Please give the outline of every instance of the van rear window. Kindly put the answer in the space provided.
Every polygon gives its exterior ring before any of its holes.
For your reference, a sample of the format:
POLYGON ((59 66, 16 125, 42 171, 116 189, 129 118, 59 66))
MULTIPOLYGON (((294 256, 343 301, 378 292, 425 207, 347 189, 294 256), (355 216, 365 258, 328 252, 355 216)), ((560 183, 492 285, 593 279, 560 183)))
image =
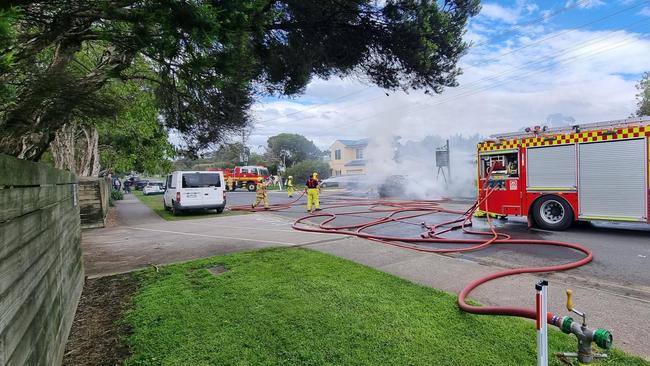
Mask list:
POLYGON ((219 174, 210 174, 192 173, 182 174, 182 188, 191 188, 214 187, 220 187, 221 182, 219 174))

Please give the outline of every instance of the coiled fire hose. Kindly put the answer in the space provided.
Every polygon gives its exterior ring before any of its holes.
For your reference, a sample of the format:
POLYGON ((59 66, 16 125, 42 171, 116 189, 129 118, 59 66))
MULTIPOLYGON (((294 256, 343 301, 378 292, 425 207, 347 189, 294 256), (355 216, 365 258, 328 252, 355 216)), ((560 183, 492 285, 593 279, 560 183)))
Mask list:
MULTIPOLYGON (((420 252, 443 254, 476 251, 497 244, 504 245, 537 245, 561 247, 581 252, 585 256, 578 260, 562 264, 546 266, 517 268, 504 270, 477 279, 464 286, 458 297, 458 305, 464 311, 475 314, 514 316, 532 319, 536 319, 536 310, 531 308, 508 306, 476 306, 468 304, 466 300, 473 290, 489 281, 509 276, 528 273, 544 273, 569 270, 589 263, 593 258, 592 252, 580 244, 551 240, 512 239, 510 235, 496 231, 490 217, 488 216, 489 231, 480 231, 470 230, 473 214, 488 196, 489 192, 485 197, 476 201, 467 211, 450 210, 440 205, 446 200, 380 200, 356 198, 327 199, 328 203, 324 208, 324 212, 304 216, 297 219, 292 226, 296 230, 307 232, 350 235, 389 245, 420 252), (375 228, 381 225, 397 222, 415 225, 407 220, 437 213, 460 215, 457 219, 431 225, 419 224, 427 229, 420 237, 406 237, 374 234, 367 231, 371 228, 375 228), (385 214, 381 217, 371 217, 369 221, 355 224, 341 225, 332 224, 336 219, 345 216, 362 217, 366 214, 385 214), (446 238, 441 235, 455 230, 461 230, 466 234, 486 237, 482 239, 464 239, 446 238), (467 244, 462 248, 429 248, 417 244, 467 244), (324 219, 315 227, 313 219, 324 219), (339 211, 347 208, 357 208, 347 211, 339 211), (369 206, 365 209, 359 209, 360 206, 369 206), (337 210, 337 212, 326 212, 330 210, 337 210)), ((290 209, 304 196, 304 192, 292 202, 269 205, 269 211, 280 211, 290 209)), ((547 317, 548 323, 560 327, 559 318, 549 311, 547 317)), ((259 211, 263 209, 243 206, 232 206, 231 210, 246 211, 259 211)))

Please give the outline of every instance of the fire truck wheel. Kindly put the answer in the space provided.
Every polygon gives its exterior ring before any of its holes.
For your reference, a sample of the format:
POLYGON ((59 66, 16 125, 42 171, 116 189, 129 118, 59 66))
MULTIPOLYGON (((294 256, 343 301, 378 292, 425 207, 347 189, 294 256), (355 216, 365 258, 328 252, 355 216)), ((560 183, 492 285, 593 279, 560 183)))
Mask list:
POLYGON ((552 195, 547 195, 538 199, 533 206, 533 210, 532 215, 538 227, 549 230, 565 230, 572 224, 574 217, 573 211, 570 205, 562 198, 552 195))
POLYGON ((256 190, 256 186, 255 182, 248 182, 247 185, 247 190, 251 192, 252 192, 256 190))

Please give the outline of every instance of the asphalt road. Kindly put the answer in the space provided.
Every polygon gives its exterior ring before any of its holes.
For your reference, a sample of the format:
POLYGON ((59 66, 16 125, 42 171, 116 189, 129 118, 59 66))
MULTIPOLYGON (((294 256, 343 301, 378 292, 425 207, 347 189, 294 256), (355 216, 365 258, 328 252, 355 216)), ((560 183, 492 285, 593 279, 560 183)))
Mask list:
MULTIPOLYGON (((494 220, 498 231, 510 234, 513 238, 546 239, 579 243, 594 251, 594 261, 578 269, 549 275, 549 279, 581 284, 607 291, 648 301, 650 297, 650 225, 642 225, 611 223, 579 224, 563 232, 552 232, 528 228, 524 218, 511 218, 507 220, 494 220)), ((452 256, 480 263, 511 267, 552 264, 575 260, 583 255, 567 249, 527 245, 496 245, 486 249, 452 256)), ((369 232, 401 236, 418 237, 422 231, 419 222, 433 223, 441 222, 456 216, 447 214, 433 214, 410 220, 414 225, 395 223, 382 226, 369 232)), ((228 193, 228 205, 250 204, 254 199, 254 193, 242 191, 228 193)), ((296 218, 306 215, 305 197, 289 210, 272 213, 289 218, 296 218)), ((321 204, 327 213, 327 202, 335 198, 349 197, 345 192, 339 191, 325 192, 321 195, 321 204)), ((344 217, 333 222, 338 225, 366 221, 370 218, 381 216, 377 214, 368 214, 363 217, 344 217)), ((291 201, 284 192, 270 192, 270 203, 283 203, 291 201)), ((470 206, 470 202, 455 202, 444 203, 446 207, 463 210, 470 206)), ((487 220, 474 218, 474 229, 487 229, 487 220)), ((448 237, 464 237, 462 233, 454 232, 448 237)))

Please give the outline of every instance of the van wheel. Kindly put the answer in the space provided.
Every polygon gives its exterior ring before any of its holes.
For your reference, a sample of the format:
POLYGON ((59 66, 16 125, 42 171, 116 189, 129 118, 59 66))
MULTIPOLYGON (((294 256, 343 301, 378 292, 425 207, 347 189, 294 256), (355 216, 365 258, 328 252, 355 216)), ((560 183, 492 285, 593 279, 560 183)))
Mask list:
POLYGON ((565 230, 573 223, 574 215, 572 208, 565 199, 552 195, 547 195, 540 198, 534 203, 532 215, 537 226, 543 229, 552 230, 565 230))
POLYGON ((224 209, 225 208, 217 208, 216 210, 217 214, 219 214, 223 213, 224 209))
POLYGON ((173 216, 177 216, 181 214, 182 211, 178 209, 177 208, 175 205, 174 206, 172 201, 172 206, 171 211, 173 216))
POLYGON ((163 198, 163 203, 164 209, 165 211, 169 211, 172 209, 168 206, 167 206, 165 201, 163 198))
POLYGON ((247 190, 251 192, 252 192, 256 190, 256 183, 252 182, 248 182, 247 185, 247 190))

